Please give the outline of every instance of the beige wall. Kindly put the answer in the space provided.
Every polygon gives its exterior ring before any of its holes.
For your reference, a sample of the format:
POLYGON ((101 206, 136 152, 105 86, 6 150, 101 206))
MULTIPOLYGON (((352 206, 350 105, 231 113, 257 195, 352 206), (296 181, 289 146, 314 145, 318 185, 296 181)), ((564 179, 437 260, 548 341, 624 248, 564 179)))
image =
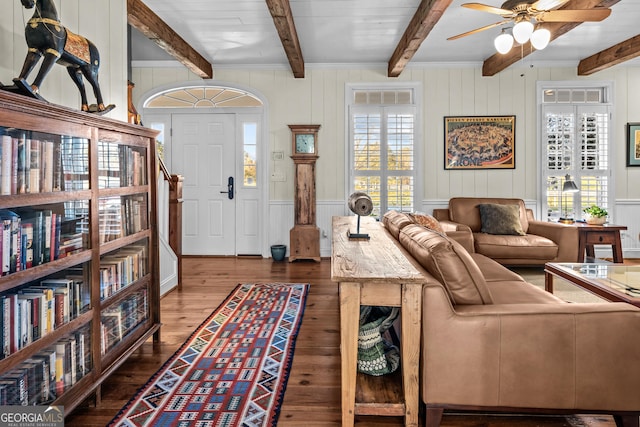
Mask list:
MULTIPOLYGON (((385 78, 385 69, 363 69, 307 68, 305 79, 294 79, 289 70, 243 70, 215 69, 215 81, 253 88, 268 99, 270 151, 284 151, 287 157, 290 153, 290 135, 287 124, 296 123, 322 124, 317 169, 317 200, 344 200, 345 124, 344 92, 346 83, 411 81, 421 83, 423 90, 424 119, 422 128, 425 178, 423 199, 448 199, 451 195, 500 196, 513 196, 531 200, 537 200, 536 85, 538 81, 568 81, 585 79, 576 75, 575 68, 544 68, 532 67, 508 69, 493 77, 482 77, 480 68, 460 68, 410 67, 397 79, 385 78), (443 117, 449 115, 494 115, 516 115, 516 170, 460 171, 444 171, 443 166, 443 117)), ((640 168, 626 168, 625 123, 640 120, 640 68, 618 66, 586 78, 590 80, 615 82, 615 114, 614 118, 615 146, 614 174, 616 199, 640 201, 640 168)), ((141 95, 157 87, 200 79, 183 68, 133 68, 132 78, 135 84, 134 99, 137 104, 141 95)), ((291 181, 271 183, 271 200, 291 200, 293 191, 291 181)), ((292 177, 292 164, 287 164, 287 176, 292 177)))
MULTIPOLYGON (((101 65, 99 80, 105 104, 115 104, 117 108, 107 116, 126 121, 127 93, 127 35, 126 0, 56 0, 57 9, 62 23, 66 28, 91 40, 100 49, 101 65)), ((19 0, 3 0, 4 9, 0 17, 0 82, 7 85, 19 74, 27 51, 27 47, 24 36, 24 26, 34 13, 34 9, 28 10, 24 8, 19 0)), ((47 101, 79 110, 81 103, 79 93, 63 66, 56 65, 43 82, 40 93, 47 101)), ((85 81, 89 104, 96 103, 91 86, 85 81)), ((32 82, 37 74, 39 64, 30 75, 27 81, 32 82)))

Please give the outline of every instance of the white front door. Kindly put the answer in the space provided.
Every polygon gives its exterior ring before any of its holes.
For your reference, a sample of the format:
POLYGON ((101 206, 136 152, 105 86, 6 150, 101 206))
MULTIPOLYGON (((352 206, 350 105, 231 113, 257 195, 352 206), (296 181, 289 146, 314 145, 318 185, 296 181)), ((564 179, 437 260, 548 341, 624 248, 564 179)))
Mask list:
POLYGON ((172 173, 184 175, 183 198, 183 255, 236 255, 236 195, 237 181, 242 177, 236 177, 236 158, 235 153, 236 137, 235 114, 172 114, 172 145, 171 149, 172 173))

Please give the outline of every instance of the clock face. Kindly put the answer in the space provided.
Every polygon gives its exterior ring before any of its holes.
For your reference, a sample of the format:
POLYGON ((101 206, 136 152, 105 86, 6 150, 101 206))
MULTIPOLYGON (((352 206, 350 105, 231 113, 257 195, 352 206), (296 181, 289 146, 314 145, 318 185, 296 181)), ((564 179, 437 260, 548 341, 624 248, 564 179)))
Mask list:
POLYGON ((315 154, 315 141, 314 134, 296 134, 295 145, 295 152, 298 154, 315 154))

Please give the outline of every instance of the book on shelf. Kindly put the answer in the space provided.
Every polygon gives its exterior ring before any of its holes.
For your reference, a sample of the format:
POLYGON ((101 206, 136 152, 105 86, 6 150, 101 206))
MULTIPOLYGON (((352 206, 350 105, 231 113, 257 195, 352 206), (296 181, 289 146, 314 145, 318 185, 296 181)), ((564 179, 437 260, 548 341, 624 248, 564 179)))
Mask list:
POLYGON ((29 178, 30 190, 31 193, 40 193, 40 179, 41 157, 41 142, 36 139, 30 139, 30 165, 29 172, 30 180, 29 178))
POLYGON ((35 356, 25 360, 24 363, 25 367, 30 370, 33 369, 32 376, 29 377, 29 389, 32 394, 30 396, 30 401, 32 405, 46 404, 52 400, 50 394, 49 388, 50 386, 49 382, 50 372, 49 363, 48 359, 35 356), (31 379, 35 380, 31 388, 31 379))
POLYGON ((15 132, 15 136, 9 135, 3 129, 0 144, 0 195, 22 194, 59 191, 64 190, 64 168, 63 164, 61 142, 57 140, 33 138, 29 132, 15 132))
POLYGON ((20 236, 21 228, 21 218, 15 212, 4 209, 0 209, 0 220, 3 224, 3 233, 1 236, 3 240, 2 244, 3 250, 3 258, 2 275, 16 272, 21 270, 21 250, 22 244, 20 236), (8 259, 8 270, 5 263, 8 259), (8 233, 4 232, 8 226, 8 233))
POLYGON ((0 274, 5 275, 40 265, 83 250, 86 245, 86 235, 74 229, 77 224, 77 219, 70 220, 62 218, 62 215, 49 209, 41 209, 29 207, 22 207, 12 210, 0 209, 0 274))
POLYGON ((121 341, 133 330, 141 323, 148 318, 148 307, 147 292, 145 288, 132 294, 116 305, 114 305, 102 311, 100 328, 101 334, 101 351, 103 355, 121 341))
POLYGON ((12 145, 13 145, 11 136, 4 133, 0 135, 0 195, 11 195, 11 180, 12 164, 13 150, 12 145))
POLYGON ((55 349, 49 348, 35 354, 32 359, 39 362, 41 364, 45 378, 41 388, 41 403, 48 403, 52 401, 56 398, 55 381, 56 375, 55 371, 56 363, 56 354, 55 349))
POLYGON ((46 335, 54 330, 55 312, 53 289, 45 287, 38 287, 32 286, 19 290, 19 294, 25 298, 34 299, 40 303, 38 311, 40 315, 39 326, 39 338, 46 335))
POLYGON ((22 194, 26 193, 26 177, 27 173, 26 158, 26 140, 23 133, 20 137, 14 138, 14 142, 17 146, 16 173, 16 189, 14 194, 22 194))
POLYGON ((2 335, 4 357, 16 352, 20 349, 20 345, 18 313, 18 299, 16 294, 9 294, 1 296, 3 315, 5 322, 3 329, 3 337, 2 335))
POLYGON ((82 267, 75 267, 64 271, 68 274, 63 278, 47 278, 33 282, 15 291, 0 295, 0 358, 4 358, 48 334, 88 310, 90 306, 90 286, 87 273, 82 267))
POLYGON ((54 327, 57 328, 66 323, 71 319, 71 313, 75 304, 73 295, 74 289, 73 281, 66 278, 60 279, 46 279, 41 281, 39 286, 52 289, 53 291, 53 299, 55 310, 54 327))
POLYGON ((2 383, 8 385, 9 389, 8 393, 10 397, 8 404, 12 405, 29 406, 29 401, 28 388, 27 382, 28 382, 26 370, 20 370, 16 369, 8 372, 2 376, 2 383))

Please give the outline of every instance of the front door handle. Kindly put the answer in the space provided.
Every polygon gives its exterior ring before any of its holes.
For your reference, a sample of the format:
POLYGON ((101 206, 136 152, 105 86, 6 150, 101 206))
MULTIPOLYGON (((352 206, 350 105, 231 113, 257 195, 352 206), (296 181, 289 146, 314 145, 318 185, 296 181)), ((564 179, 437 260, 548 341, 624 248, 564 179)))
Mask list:
POLYGON ((228 195, 228 199, 232 200, 234 197, 234 179, 233 177, 229 177, 228 179, 228 183, 227 187, 228 187, 227 191, 220 191, 220 193, 225 193, 228 195))

